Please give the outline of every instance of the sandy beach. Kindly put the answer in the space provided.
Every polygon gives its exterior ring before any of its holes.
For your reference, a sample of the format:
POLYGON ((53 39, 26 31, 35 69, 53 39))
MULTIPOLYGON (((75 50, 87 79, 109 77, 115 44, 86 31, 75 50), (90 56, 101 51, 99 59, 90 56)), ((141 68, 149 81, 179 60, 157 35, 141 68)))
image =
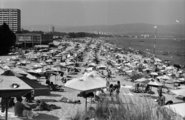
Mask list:
MULTIPOLYGON (((67 88, 63 85, 66 85, 61 81, 61 77, 57 77, 53 75, 49 80, 55 84, 62 86, 62 88, 65 90, 61 92, 57 91, 51 91, 50 95, 46 96, 37 96, 36 95, 35 100, 40 100, 44 101, 48 104, 53 104, 60 108, 58 109, 54 109, 50 111, 33 111, 39 115, 33 118, 35 120, 67 120, 74 116, 78 111, 80 112, 84 112, 85 108, 85 99, 81 97, 77 97, 77 95, 81 91, 68 88, 67 88), (75 100, 80 100, 81 102, 80 104, 59 102, 59 101, 63 95, 64 96, 70 99, 75 100)), ((112 74, 112 78, 110 81, 111 84, 116 84, 118 80, 119 81, 121 82, 121 87, 119 96, 123 101, 128 98, 127 97, 137 101, 139 99, 144 100, 145 99, 149 100, 152 104, 157 105, 157 102, 155 102, 158 96, 156 87, 152 87, 152 92, 153 90, 154 94, 140 93, 136 93, 131 91, 131 89, 135 89, 134 88, 135 83, 131 81, 130 77, 127 75, 121 75, 118 71, 119 65, 123 68, 125 68, 121 66, 121 63, 116 66, 116 64, 113 68, 111 65, 106 64, 109 60, 115 61, 115 65, 116 63, 116 56, 118 52, 116 53, 112 52, 111 50, 107 51, 106 45, 101 44, 99 52, 97 54, 97 58, 102 61, 99 62, 102 63, 108 68, 109 68, 112 74), (102 55, 103 52, 106 55, 102 55)), ((89 49, 91 50, 85 51, 84 60, 83 59, 84 64, 80 66, 81 71, 76 75, 75 74, 74 78, 78 78, 78 77, 83 75, 85 71, 88 67, 84 65, 88 63, 92 60, 94 52, 92 52, 92 49, 96 49, 97 45, 102 41, 94 39, 92 43, 93 44, 89 46, 89 49)), ((141 60, 146 59, 140 55, 133 53, 122 53, 126 56, 129 56, 127 60, 132 59, 131 62, 132 64, 134 60, 138 62, 139 61, 143 61, 141 60), (136 56, 139 56, 137 59, 136 56), (140 56, 140 60, 138 60, 139 58, 140 56)), ((182 100, 176 99, 176 96, 168 93, 165 89, 164 92, 164 96, 166 97, 166 101, 172 100, 175 104, 177 102, 182 102, 182 100)), ((9 109, 9 116, 8 120, 25 120, 28 118, 20 118, 16 117, 13 115, 14 111, 13 107, 9 109)), ((0 59, 2 61, 8 61, 13 57, 11 56, 1 56, 0 59)), ((69 51, 73 49, 74 49, 75 44, 71 43, 72 45, 62 52, 65 53, 65 51, 69 51)), ((44 78, 39 78, 39 83, 46 85, 45 81, 47 80, 44 78)), ((78 50, 79 51, 83 51, 85 46, 88 43, 83 43, 78 50)), ((88 98, 88 107, 92 106, 95 107, 95 103, 90 103, 91 98, 88 98)), ((166 86, 173 88, 173 84, 166 84, 166 86)), ((0 119, 4 119, 4 114, 0 114, 0 119)), ((134 71, 135 67, 130 66, 132 67, 128 67, 129 69, 134 71)), ((77 52, 73 50, 72 52, 77 52)), ((127 64, 123 62, 122 64, 127 64)), ((106 72, 105 70, 105 74, 107 74, 106 72)), ((125 57, 120 57, 123 58, 125 57)))

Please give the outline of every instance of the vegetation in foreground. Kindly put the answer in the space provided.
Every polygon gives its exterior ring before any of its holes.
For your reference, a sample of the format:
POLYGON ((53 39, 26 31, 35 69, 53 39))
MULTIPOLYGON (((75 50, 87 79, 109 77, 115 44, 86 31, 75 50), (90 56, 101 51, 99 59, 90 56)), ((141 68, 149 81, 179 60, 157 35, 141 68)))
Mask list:
POLYGON ((176 114, 163 107, 158 106, 151 103, 152 102, 144 98, 132 98, 127 96, 122 101, 119 97, 115 98, 106 98, 101 102, 97 103, 95 108, 91 107, 89 107, 89 109, 86 114, 79 111, 75 114, 76 115, 69 120, 182 120, 182 118, 176 114))

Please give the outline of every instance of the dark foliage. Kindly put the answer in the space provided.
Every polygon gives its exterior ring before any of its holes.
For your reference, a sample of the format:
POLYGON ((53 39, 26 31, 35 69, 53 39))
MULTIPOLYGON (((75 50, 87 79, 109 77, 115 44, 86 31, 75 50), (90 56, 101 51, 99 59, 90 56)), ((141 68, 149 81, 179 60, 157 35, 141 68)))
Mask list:
POLYGON ((69 32, 71 33, 68 33, 68 37, 71 38, 77 38, 90 37, 107 37, 111 35, 108 35, 98 34, 83 32, 75 32, 77 33, 73 32, 69 32))
POLYGON ((16 39, 16 37, 14 33, 10 30, 8 25, 5 23, 1 26, 0 27, 0 55, 8 54, 10 51, 11 47, 15 45, 16 39))
POLYGON ((95 34, 85 33, 86 32, 81 32, 73 33, 75 32, 72 32, 68 33, 69 38, 75 38, 88 37, 95 37, 95 34))

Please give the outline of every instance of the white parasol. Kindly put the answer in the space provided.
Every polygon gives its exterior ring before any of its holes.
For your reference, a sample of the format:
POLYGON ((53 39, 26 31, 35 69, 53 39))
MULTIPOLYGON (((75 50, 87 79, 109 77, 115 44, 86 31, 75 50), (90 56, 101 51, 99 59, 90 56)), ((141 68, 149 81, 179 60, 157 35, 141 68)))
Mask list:
POLYGON ((179 89, 177 90, 171 90, 171 92, 179 96, 184 96, 185 98, 185 89, 179 89))
POLYGON ((185 117, 185 103, 181 103, 177 104, 167 105, 165 107, 171 110, 177 114, 183 117, 185 117))
MULTIPOLYGON (((65 84, 65 86, 70 88, 84 92, 94 91, 99 89, 107 87, 106 86, 106 80, 100 77, 94 72, 89 72, 91 73, 87 73, 82 76, 84 77, 76 78, 75 78, 69 81, 65 84)), ((86 97, 85 107, 85 111, 87 111, 87 99, 86 97)))
POLYGON ((145 78, 141 78, 136 80, 133 82, 140 83, 149 83, 150 81, 150 80, 145 78))
POLYGON ((151 72, 150 74, 154 76, 157 76, 159 74, 155 72, 151 72))
POLYGON ((156 87, 160 87, 164 85, 163 84, 159 82, 155 81, 153 82, 151 81, 147 84, 150 86, 156 87))

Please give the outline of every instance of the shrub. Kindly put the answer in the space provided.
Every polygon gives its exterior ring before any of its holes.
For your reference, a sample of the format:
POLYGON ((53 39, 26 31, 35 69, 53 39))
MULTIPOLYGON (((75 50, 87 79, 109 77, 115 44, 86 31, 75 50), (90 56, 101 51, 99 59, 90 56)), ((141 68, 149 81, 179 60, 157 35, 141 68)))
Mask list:
POLYGON ((128 97, 128 96, 121 99, 118 97, 116 97, 112 98, 108 97, 101 102, 102 103, 97 103, 96 107, 94 111, 94 116, 90 116, 91 112, 87 112, 85 115, 84 113, 79 115, 79 111, 78 114, 75 116, 77 118, 73 119, 70 120, 84 120, 88 117, 89 118, 93 118, 96 120, 178 120, 178 116, 175 114, 173 114, 168 110, 153 103, 149 100, 144 98, 132 97, 128 97), (80 115, 80 119, 75 119, 78 118, 79 118, 80 115))

